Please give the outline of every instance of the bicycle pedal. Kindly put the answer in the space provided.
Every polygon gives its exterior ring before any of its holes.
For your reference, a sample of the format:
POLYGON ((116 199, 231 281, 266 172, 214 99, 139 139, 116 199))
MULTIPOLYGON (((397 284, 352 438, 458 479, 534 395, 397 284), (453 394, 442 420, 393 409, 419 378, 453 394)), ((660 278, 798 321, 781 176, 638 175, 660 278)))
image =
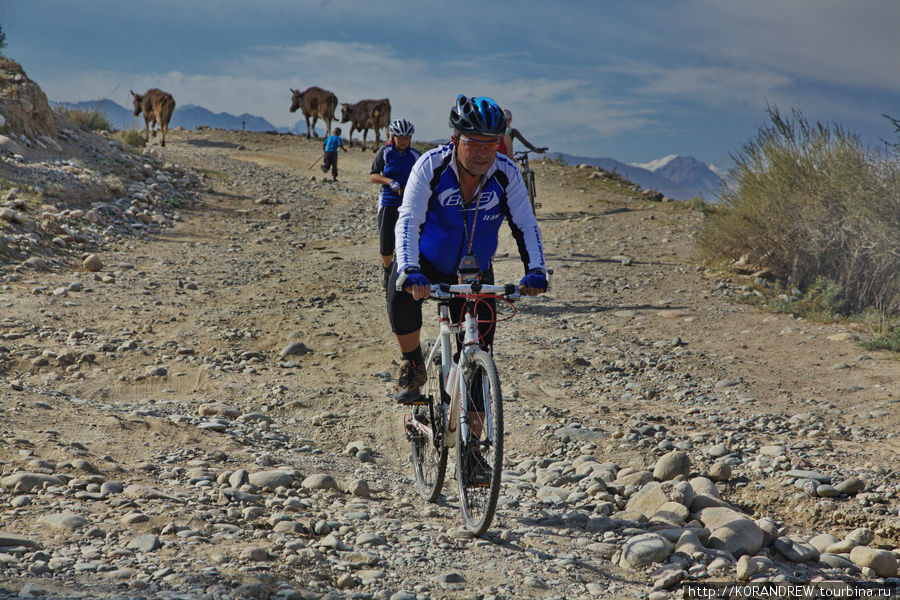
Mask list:
POLYGON ((423 438, 423 434, 413 425, 408 423, 405 427, 405 433, 408 440, 413 441, 411 440, 419 441, 423 438))

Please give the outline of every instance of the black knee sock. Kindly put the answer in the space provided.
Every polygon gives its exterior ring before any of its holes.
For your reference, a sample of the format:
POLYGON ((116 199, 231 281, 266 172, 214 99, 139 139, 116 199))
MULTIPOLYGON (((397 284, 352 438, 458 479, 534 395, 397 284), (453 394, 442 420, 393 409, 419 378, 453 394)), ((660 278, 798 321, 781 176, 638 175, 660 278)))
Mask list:
POLYGON ((402 355, 403 360, 408 360, 416 366, 420 366, 424 364, 424 359, 421 347, 421 345, 418 345, 415 350, 408 352, 403 352, 402 355))

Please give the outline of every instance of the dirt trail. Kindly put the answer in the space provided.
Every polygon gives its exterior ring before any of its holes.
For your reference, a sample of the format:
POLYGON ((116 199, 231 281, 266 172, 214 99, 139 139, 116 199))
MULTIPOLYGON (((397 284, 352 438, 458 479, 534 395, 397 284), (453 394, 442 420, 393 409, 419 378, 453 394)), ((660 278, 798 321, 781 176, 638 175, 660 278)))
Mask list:
MULTIPOLYGON (((202 174, 202 202, 182 210, 178 224, 148 239, 131 241, 104 253, 104 277, 71 269, 33 274, 3 284, 1 342, 13 359, 3 364, 1 463, 10 469, 36 457, 69 462, 79 451, 130 480, 141 481, 145 466, 189 449, 199 456, 229 455, 259 465, 273 448, 312 446, 349 478, 363 468, 344 452, 350 442, 369 444, 379 470, 365 472, 371 488, 417 508, 398 411, 389 401, 398 355, 386 321, 375 228, 376 186, 368 182, 372 151, 341 153, 339 182, 323 181, 315 163, 321 144, 289 136, 203 130, 170 132, 165 149, 151 148, 154 155, 202 174), (224 439, 216 430, 181 426, 177 414, 217 402, 273 420, 273 432, 224 439), (73 369, 37 364, 37 357, 89 346, 98 349, 94 361, 73 369), (83 291, 54 296, 52 289, 82 281, 83 291), (302 342, 301 354, 282 355, 283 349, 302 342)), ((595 171, 537 161, 538 214, 555 285, 549 294, 519 305, 519 315, 499 328, 496 352, 507 403, 507 447, 512 458, 549 456, 560 448, 556 429, 574 424, 602 433, 602 440, 579 450, 624 467, 651 468, 663 450, 645 425, 694 445, 699 472, 714 461, 701 449, 723 443, 751 455, 767 444, 785 444, 799 466, 869 476, 874 485, 893 490, 900 421, 900 363, 885 353, 862 351, 844 327, 760 312, 736 301, 746 280, 722 277, 693 266, 693 242, 701 216, 680 206, 642 201, 632 188, 589 176, 595 171)), ((803 530, 851 526, 867 518, 865 508, 846 506, 836 518, 784 493, 780 480, 762 472, 743 475, 726 489, 737 504, 803 530)), ((517 281, 523 269, 505 229, 496 264, 497 280, 517 281)), ((451 527, 460 517, 447 507, 422 510, 441 527, 451 527)), ((26 521, 4 519, 2 528, 28 532, 26 521)), ((882 494, 885 511, 897 511, 895 496, 882 494)), ((499 527, 514 525, 513 515, 499 515, 499 527)), ((897 541, 888 527, 881 539, 897 541)))

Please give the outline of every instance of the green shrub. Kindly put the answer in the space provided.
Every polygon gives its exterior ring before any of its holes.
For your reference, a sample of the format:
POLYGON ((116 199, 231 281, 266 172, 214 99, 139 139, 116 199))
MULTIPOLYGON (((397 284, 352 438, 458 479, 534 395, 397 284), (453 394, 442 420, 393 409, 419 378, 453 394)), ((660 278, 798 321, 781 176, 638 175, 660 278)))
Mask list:
POLYGON ((768 107, 771 125, 763 128, 732 157, 735 164, 721 196, 723 203, 708 217, 698 243, 708 260, 746 256, 749 263, 769 268, 782 281, 801 290, 812 290, 821 277, 839 288, 845 303, 841 312, 855 312, 871 306, 897 307, 900 302, 900 162, 884 158, 864 148, 856 135, 844 131, 840 126, 810 125, 797 110, 791 119, 784 118, 775 107, 768 107))
POLYGON ((70 119, 80 126, 85 127, 94 131, 104 131, 111 132, 113 129, 107 118, 102 112, 89 110, 76 109, 72 109, 61 106, 57 106, 56 111, 60 114, 70 119))
POLYGON ((844 296, 843 288, 838 284, 823 277, 818 277, 809 287, 807 291, 799 299, 791 300, 775 299, 771 305, 776 311, 797 314, 806 317, 821 320, 830 320, 847 315, 847 302, 844 296))
POLYGON ((707 216, 716 211, 717 205, 708 201, 702 196, 696 196, 688 200, 684 203, 691 209, 699 212, 707 216))
POLYGON ((868 350, 888 350, 896 353, 900 353, 900 327, 893 330, 882 334, 869 341, 863 342, 859 345, 868 350))
POLYGON ((127 147, 135 149, 141 149, 147 144, 143 132, 135 129, 128 129, 116 132, 113 136, 127 147))

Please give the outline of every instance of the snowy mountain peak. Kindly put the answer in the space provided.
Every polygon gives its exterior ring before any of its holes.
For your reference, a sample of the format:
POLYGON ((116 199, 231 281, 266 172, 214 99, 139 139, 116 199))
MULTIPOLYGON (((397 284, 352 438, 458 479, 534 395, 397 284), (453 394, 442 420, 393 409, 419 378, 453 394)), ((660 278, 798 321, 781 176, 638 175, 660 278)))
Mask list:
POLYGON ((665 157, 646 163, 632 163, 632 165, 641 168, 654 172, 663 167, 673 160, 679 157, 677 154, 671 154, 665 157))

